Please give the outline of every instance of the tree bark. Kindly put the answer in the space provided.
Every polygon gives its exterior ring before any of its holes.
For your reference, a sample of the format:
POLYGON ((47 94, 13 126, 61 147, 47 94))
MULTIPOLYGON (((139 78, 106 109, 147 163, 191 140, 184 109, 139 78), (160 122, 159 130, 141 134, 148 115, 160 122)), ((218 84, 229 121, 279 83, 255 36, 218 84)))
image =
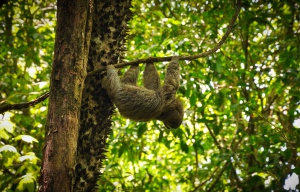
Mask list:
MULTIPOLYGON (((98 74, 97 75, 86 77, 82 100, 80 123, 80 129, 78 141, 77 162, 75 174, 76 176, 75 187, 76 191, 94 191, 96 184, 100 175, 100 169, 102 165, 102 162, 105 157, 106 140, 111 131, 111 122, 110 118, 113 112, 113 106, 106 92, 101 86, 101 81, 102 75, 98 74)), ((122 59, 122 51, 124 47, 125 38, 127 30, 127 24, 131 16, 130 5, 131 7, 131 0, 95 0, 95 11, 90 49, 89 54, 89 59, 87 69, 88 72, 98 69, 102 66, 117 63, 122 59)))
POLYGON ((46 130, 44 151, 43 152, 43 160, 40 179, 40 186, 39 191, 53 191, 57 192, 61 191, 65 192, 74 191, 75 173, 78 132, 79 128, 80 109, 82 97, 82 92, 86 76, 87 54, 88 56, 92 19, 91 17, 93 9, 93 1, 77 0, 72 1, 68 0, 57 0, 57 24, 54 59, 51 76, 49 103, 46 130))

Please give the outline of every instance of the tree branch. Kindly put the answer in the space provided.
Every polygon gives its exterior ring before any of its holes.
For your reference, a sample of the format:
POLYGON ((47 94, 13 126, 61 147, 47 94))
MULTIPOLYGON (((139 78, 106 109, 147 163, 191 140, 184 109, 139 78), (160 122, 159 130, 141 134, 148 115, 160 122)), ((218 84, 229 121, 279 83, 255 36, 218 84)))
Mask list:
MULTIPOLYGON (((227 27, 226 33, 224 35, 214 48, 202 53, 194 55, 187 56, 183 56, 179 57, 179 60, 187 60, 189 61, 197 59, 203 57, 205 57, 217 51, 221 47, 228 37, 229 35, 232 31, 237 18, 241 8, 242 2, 241 4, 241 0, 238 0, 237 2, 237 6, 234 14, 228 26, 227 27)), ((171 60, 173 56, 170 56, 166 57, 152 57, 143 59, 139 59, 132 61, 128 62, 124 62, 116 64, 112 64, 117 68, 122 68, 122 67, 130 65, 134 65, 142 63, 150 63, 167 61, 171 61, 171 60)), ((105 66, 98 69, 88 73, 87 76, 92 76, 99 73, 103 71, 105 71, 106 67, 105 66)))
MULTIPOLYGON (((212 54, 217 51, 221 47, 228 37, 229 35, 232 31, 237 18, 241 8, 241 0, 237 0, 237 7, 233 16, 228 26, 227 27, 226 33, 224 35, 214 48, 205 52, 199 54, 187 56, 183 56, 179 57, 179 60, 187 60, 189 61, 208 56, 208 55, 212 54)), ((35 100, 28 102, 18 104, 14 104, 4 103, 0 104, 0 114, 1 114, 9 110, 18 110, 30 107, 35 105, 45 100, 49 96, 49 92, 48 92, 43 95, 35 100)), ((166 57, 152 57, 144 59, 139 59, 129 62, 124 62, 113 65, 117 68, 121 68, 125 66, 138 64, 143 63, 151 63, 158 62, 171 61, 171 60, 173 56, 170 56, 166 57)), ((92 76, 101 72, 105 70, 106 68, 107 67, 102 67, 94 71, 88 73, 87 76, 92 76)))
POLYGON ((199 191, 199 189, 209 181, 213 179, 212 178, 216 175, 214 174, 218 171, 219 167, 216 167, 212 172, 207 179, 202 182, 197 186, 196 186, 194 190, 191 191, 194 192, 199 191))
POLYGON ((208 191, 209 192, 213 190, 215 186, 219 181, 223 173, 226 169, 230 162, 230 159, 228 159, 218 174, 217 174, 215 179, 211 186, 205 191, 208 191))
POLYGON ((35 100, 28 102, 21 103, 17 104, 10 104, 5 102, 1 104, 0 105, 0 114, 2 114, 7 111, 10 110, 18 110, 30 107, 31 106, 33 106, 43 101, 47 98, 48 98, 49 94, 49 92, 46 93, 40 97, 35 100))

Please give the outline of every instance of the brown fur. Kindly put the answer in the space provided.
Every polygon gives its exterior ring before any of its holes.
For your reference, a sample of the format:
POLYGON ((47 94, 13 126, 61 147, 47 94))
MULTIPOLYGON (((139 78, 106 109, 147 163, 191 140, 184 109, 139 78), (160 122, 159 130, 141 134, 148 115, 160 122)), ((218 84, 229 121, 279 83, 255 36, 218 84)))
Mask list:
POLYGON ((120 79, 114 66, 112 65, 107 66, 107 76, 102 80, 102 85, 107 91, 111 99, 119 110, 122 116, 135 121, 147 121, 155 119, 163 121, 168 128, 178 128, 182 122, 183 116, 183 106, 181 101, 175 95, 179 85, 179 66, 178 57, 173 57, 171 63, 169 64, 163 86, 160 83, 160 79, 154 64, 146 64, 146 65, 143 77, 144 88, 136 85, 139 73, 139 65, 132 65, 129 70, 125 73, 123 78, 120 79))

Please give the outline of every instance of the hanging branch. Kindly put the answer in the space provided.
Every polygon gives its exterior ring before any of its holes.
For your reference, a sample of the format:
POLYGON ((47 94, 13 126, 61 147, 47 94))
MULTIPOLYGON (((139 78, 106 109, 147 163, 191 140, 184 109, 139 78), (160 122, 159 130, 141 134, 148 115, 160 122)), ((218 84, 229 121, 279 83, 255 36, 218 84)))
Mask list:
MULTIPOLYGON (((189 61, 197 59, 203 57, 205 57, 217 51, 221 47, 228 37, 229 35, 232 31, 237 18, 241 8, 241 0, 237 0, 237 7, 233 16, 228 26, 227 27, 226 33, 224 35, 214 48, 205 52, 199 54, 187 56, 178 56, 179 60, 185 60, 189 61)), ((35 105, 45 100, 49 96, 49 92, 48 92, 43 95, 35 100, 29 102, 17 104, 12 104, 4 103, 0 104, 0 114, 2 114, 7 111, 10 110, 18 110, 30 107, 35 105)), ((125 66, 138 64, 143 63, 151 63, 158 62, 171 61, 171 60, 173 56, 169 56, 167 57, 152 57, 144 59, 138 59, 134 61, 128 62, 124 62, 113 65, 117 68, 121 68, 125 66)), ((88 73, 87 76, 92 76, 101 72, 105 70, 106 68, 107 67, 102 67, 94 71, 88 73)))
MULTIPOLYGON (((242 2, 241 4, 241 0, 238 0, 237 3, 237 7, 233 16, 227 28, 226 32, 221 39, 214 48, 205 52, 199 54, 187 56, 179 56, 179 60, 187 60, 189 61, 197 59, 203 57, 205 57, 217 51, 222 45, 225 42, 229 35, 232 31, 237 18, 241 8, 242 2)), ((121 68, 125 66, 132 65, 134 65, 142 63, 151 63, 158 62, 171 61, 171 60, 173 56, 170 56, 166 57, 151 57, 144 59, 139 59, 132 61, 128 62, 124 62, 116 64, 112 64, 117 68, 121 68)), ((88 73, 87 76, 92 76, 99 73, 103 71, 105 71, 106 67, 102 67, 94 71, 88 73)))
POLYGON ((17 104, 13 104, 5 103, 5 102, 1 104, 0 105, 0 114, 2 114, 7 111, 10 110, 18 110, 30 107, 31 106, 33 106, 43 101, 47 98, 48 98, 49 94, 49 92, 46 93, 40 97, 32 101, 28 102, 21 103, 17 104))

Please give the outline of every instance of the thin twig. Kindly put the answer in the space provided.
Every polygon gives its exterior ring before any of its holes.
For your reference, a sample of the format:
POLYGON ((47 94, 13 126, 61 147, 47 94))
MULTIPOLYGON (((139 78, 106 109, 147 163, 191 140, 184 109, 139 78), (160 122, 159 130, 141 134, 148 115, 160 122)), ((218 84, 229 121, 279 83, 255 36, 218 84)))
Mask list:
MULTIPOLYGON (((227 27, 227 31, 218 43, 214 48, 208 51, 199 54, 187 56, 183 56, 179 57, 179 60, 187 60, 189 61, 197 59, 203 57, 205 57, 217 51, 222 45, 226 40, 229 35, 232 31, 234 25, 241 8, 241 0, 238 0, 237 7, 235 13, 227 27)), ((48 92, 43 95, 35 100, 29 102, 17 104, 10 104, 6 103, 0 104, 0 114, 1 114, 9 110, 18 110, 30 107, 35 105, 45 100, 49 96, 49 92, 48 92)), ((144 59, 139 59, 134 61, 115 64, 113 65, 117 68, 120 68, 125 66, 138 64, 143 63, 150 63, 167 61, 171 61, 171 60, 173 56, 169 56, 167 57, 155 57, 157 58, 152 57, 144 59)), ((87 76, 92 76, 101 72, 105 70, 107 68, 103 67, 102 67, 94 71, 88 73, 87 76)))
MULTIPOLYGON (((218 43, 214 48, 205 52, 199 54, 187 56, 181 56, 180 55, 179 60, 187 60, 189 61, 197 59, 203 57, 205 57, 217 51, 222 45, 226 40, 229 35, 232 31, 237 18, 241 8, 241 0, 238 0, 237 5, 237 7, 233 16, 228 26, 227 27, 226 33, 224 35, 218 43)), ((139 59, 132 61, 128 62, 124 62, 116 64, 112 64, 117 68, 121 68, 125 66, 132 65, 140 64, 141 63, 151 63, 158 62, 171 61, 171 60, 173 56, 170 56, 166 57, 152 57, 143 59, 139 59)), ((87 76, 92 76, 101 72, 105 70, 106 69, 105 65, 104 67, 100 67, 100 68, 94 71, 88 73, 87 76)))
POLYGON ((38 98, 32 101, 28 102, 21 103, 17 104, 13 104, 5 103, 0 104, 0 114, 2 114, 7 111, 10 110, 18 110, 30 107, 31 106, 33 106, 43 101, 47 98, 48 98, 49 94, 49 92, 48 92, 44 94, 38 98))

